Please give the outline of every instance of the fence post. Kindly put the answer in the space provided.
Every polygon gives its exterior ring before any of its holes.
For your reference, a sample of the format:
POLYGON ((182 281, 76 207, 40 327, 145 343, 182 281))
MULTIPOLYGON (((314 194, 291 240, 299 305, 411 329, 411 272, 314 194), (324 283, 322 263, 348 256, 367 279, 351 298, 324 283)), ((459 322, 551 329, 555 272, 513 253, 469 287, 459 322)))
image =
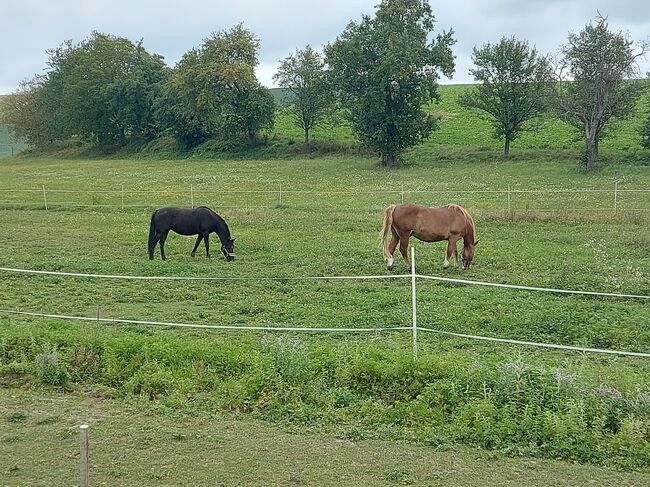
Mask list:
POLYGON ((402 181, 401 188, 401 204, 404 204, 404 184, 402 181))
POLYGON ((121 208, 123 211, 124 207, 124 185, 122 185, 121 188, 121 208))
POLYGON ((43 190, 44 202, 46 212, 48 210, 48 206, 46 192, 45 185, 42 186, 43 190))
POLYGON ((282 181, 280 181, 279 184, 279 207, 282 207, 282 181))
POLYGON ((511 187, 509 183, 508 185, 507 199, 508 217, 510 219, 512 219, 511 204, 511 187))
POLYGON ((618 185, 618 181, 619 180, 615 181, 614 196, 614 210, 616 214, 617 212, 617 201, 618 185))
POLYGON ((412 294, 412 326, 413 354, 413 361, 417 360, 418 347, 417 346, 417 330, 416 289, 415 257, 415 251, 414 247, 411 247, 411 272, 412 294))
POLYGON ((89 487, 89 472, 88 457, 89 459, 88 451, 89 447, 88 430, 88 425, 83 423, 80 427, 80 487, 89 487))
POLYGON ((193 186, 192 184, 190 189, 191 195, 191 207, 194 208, 194 197, 193 190, 193 186))

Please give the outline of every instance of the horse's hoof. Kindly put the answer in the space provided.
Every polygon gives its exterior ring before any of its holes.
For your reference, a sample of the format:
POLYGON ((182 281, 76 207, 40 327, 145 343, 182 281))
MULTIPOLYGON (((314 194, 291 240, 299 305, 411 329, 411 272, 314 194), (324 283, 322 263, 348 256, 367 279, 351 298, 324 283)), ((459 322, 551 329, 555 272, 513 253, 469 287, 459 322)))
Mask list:
POLYGON ((387 266, 387 270, 392 271, 394 267, 395 266, 390 265, 392 266, 387 266))

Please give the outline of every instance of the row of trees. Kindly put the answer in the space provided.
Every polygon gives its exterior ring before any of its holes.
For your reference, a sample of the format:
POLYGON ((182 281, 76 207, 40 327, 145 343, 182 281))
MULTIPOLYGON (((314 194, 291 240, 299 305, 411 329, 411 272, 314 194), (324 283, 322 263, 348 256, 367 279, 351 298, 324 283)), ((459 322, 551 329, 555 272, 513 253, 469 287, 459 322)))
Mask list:
MULTIPOLYGON (((200 47, 187 52, 173 70, 165 65, 161 57, 147 53, 140 43, 97 33, 76 46, 69 42, 50 52, 47 74, 35 78, 5 100, 2 116, 16 134, 37 147, 75 136, 103 146, 122 146, 134 140, 148 140, 170 132, 188 149, 213 138, 223 142, 257 144, 259 132, 272 127, 276 108, 272 94, 257 81, 254 70, 258 63, 259 40, 241 25, 211 35, 200 47)), ((393 165, 403 151, 427 138, 437 127, 438 121, 427 109, 438 97, 438 80, 441 73, 450 78, 454 71, 453 31, 434 35, 435 19, 427 0, 382 0, 373 16, 364 16, 360 22, 351 22, 336 40, 325 47, 323 56, 307 45, 282 61, 274 80, 291 94, 290 105, 296 124, 304 130, 305 144, 309 146, 311 129, 327 122, 335 109, 346 116, 355 135, 365 145, 377 151, 384 165, 393 165)), ((552 109, 584 135, 586 167, 593 168, 598 154, 598 144, 610 119, 630 115, 643 86, 628 80, 634 73, 637 58, 647 52, 645 43, 635 52, 633 42, 622 34, 609 31, 606 19, 600 17, 577 34, 570 35, 557 64, 522 41, 510 37, 474 50, 472 75, 479 84, 460 99, 462 105, 484 111, 494 122, 495 136, 503 139, 506 156, 515 137, 540 115, 552 109)), ((650 117, 643 140, 650 146, 650 117)))

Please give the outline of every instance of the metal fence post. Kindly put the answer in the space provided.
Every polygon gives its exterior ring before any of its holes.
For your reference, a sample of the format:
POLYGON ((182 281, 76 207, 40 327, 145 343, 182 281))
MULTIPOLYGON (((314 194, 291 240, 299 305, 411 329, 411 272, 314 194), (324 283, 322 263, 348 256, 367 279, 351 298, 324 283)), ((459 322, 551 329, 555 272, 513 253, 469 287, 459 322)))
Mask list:
POLYGON ((282 205, 282 181, 280 181, 279 184, 279 207, 283 206, 282 205))
POLYGON ((615 181, 614 196, 614 208, 615 214, 617 211, 617 204, 618 186, 618 181, 615 181))
POLYGON ((194 199, 193 186, 192 184, 190 189, 191 195, 191 207, 194 208, 194 199))
POLYGON ((45 186, 43 184, 42 190, 43 188, 43 193, 45 209, 46 211, 48 210, 48 206, 46 192, 45 186))
POLYGON ((418 349, 417 344, 417 315, 416 304, 417 306, 416 297, 416 284, 415 261, 415 251, 414 247, 411 247, 411 272, 412 294, 412 336, 413 346, 412 344, 413 361, 417 360, 418 349))
POLYGON ((124 207, 124 185, 122 185, 121 188, 121 208, 123 211, 124 207))
POLYGON ((401 188, 401 204, 404 204, 404 185, 402 181, 401 188))
POLYGON ((88 430, 88 425, 83 423, 80 427, 80 487, 89 487, 89 472, 88 457, 89 459, 88 451, 89 447, 88 430))

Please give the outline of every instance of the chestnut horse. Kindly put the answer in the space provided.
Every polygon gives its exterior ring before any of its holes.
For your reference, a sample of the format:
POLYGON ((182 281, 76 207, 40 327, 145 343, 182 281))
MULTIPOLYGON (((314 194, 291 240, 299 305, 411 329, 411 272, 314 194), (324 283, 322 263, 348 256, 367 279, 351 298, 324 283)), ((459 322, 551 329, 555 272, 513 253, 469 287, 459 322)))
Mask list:
POLYGON ((383 227, 379 236, 384 255, 387 260, 388 268, 393 269, 393 255, 399 241, 402 256, 407 267, 411 268, 408 256, 408 242, 411 235, 424 242, 449 241, 444 261, 443 267, 447 269, 452 253, 458 265, 458 256, 456 246, 458 240, 463 239, 463 268, 468 269, 472 263, 475 246, 479 243, 475 239, 475 227, 473 219, 469 213, 459 205, 451 204, 442 207, 432 208, 419 205, 407 204, 391 205, 386 208, 383 223, 383 227), (388 234, 392 232, 392 240, 388 241, 388 234))

